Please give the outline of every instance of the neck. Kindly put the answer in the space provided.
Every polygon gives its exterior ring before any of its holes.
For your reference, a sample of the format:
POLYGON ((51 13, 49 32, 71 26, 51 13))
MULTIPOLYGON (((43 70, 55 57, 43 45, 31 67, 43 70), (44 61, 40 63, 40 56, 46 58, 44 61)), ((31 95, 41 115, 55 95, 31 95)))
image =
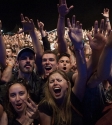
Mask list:
POLYGON ((61 99, 55 100, 56 104, 60 107, 64 106, 63 105, 64 99, 62 97, 61 99))
POLYGON ((31 75, 31 73, 24 73, 19 70, 18 78, 23 78, 28 81, 30 79, 31 75))

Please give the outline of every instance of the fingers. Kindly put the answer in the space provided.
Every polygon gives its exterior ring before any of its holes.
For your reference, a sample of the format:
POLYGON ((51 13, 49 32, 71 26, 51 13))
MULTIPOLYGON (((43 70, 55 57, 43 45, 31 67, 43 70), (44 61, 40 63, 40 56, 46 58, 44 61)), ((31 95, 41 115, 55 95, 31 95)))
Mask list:
POLYGON ((75 28, 75 15, 73 15, 72 20, 72 27, 75 28))
POLYGON ((106 7, 105 12, 108 12, 109 14, 109 9, 107 8, 106 7))
POLYGON ((66 0, 61 0, 61 4, 66 4, 66 0))
POLYGON ((79 29, 82 29, 82 24, 80 22, 79 27, 79 29))
POLYGON ((75 7, 73 5, 69 7, 69 11, 75 7))
POLYGON ((30 21, 34 26, 34 23, 32 19, 30 19, 30 21))
POLYGON ((104 30, 104 19, 102 19, 100 25, 100 32, 101 34, 104 30))
POLYGON ((79 28, 80 26, 80 25, 79 21, 76 21, 76 28, 79 28))
POLYGON ((37 106, 31 99, 32 98, 28 98, 29 104, 30 102, 35 109, 37 106))
POLYGON ((21 17, 21 21, 24 21, 25 20, 23 14, 21 14, 20 17, 21 17))
POLYGON ((25 21, 30 22, 30 21, 28 17, 25 17, 25 21))
POLYGON ((20 34, 24 32, 24 29, 23 29, 19 31, 18 30, 18 34, 20 34))
POLYGON ((92 41, 92 36, 90 34, 86 34, 89 40, 89 42, 92 41))
POLYGON ((70 21, 69 17, 68 19, 67 17, 67 25, 69 29, 72 28, 70 21))
POLYGON ((98 21, 95 21, 94 26, 94 32, 95 34, 98 33, 98 21))

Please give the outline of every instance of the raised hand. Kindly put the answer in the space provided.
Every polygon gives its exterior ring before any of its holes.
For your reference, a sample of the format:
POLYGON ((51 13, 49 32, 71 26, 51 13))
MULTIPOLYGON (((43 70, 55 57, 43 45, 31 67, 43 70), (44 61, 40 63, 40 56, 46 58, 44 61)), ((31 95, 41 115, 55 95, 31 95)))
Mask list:
POLYGON ((111 30, 109 37, 108 37, 106 46, 109 46, 107 47, 112 49, 112 32, 111 30))
POLYGON ((68 33, 71 40, 74 45, 75 49, 79 49, 83 48, 83 42, 82 44, 83 37, 82 28, 82 24, 80 24, 78 20, 75 25, 75 17, 73 14, 72 21, 72 25, 71 25, 69 17, 67 20, 68 28, 69 28, 69 32, 68 33))
POLYGON ((107 40, 105 36, 105 31, 106 33, 105 28, 104 19, 102 19, 100 24, 100 28, 98 30, 98 21, 95 21, 94 26, 94 38, 91 38, 93 37, 89 34, 87 34, 88 40, 89 38, 89 43, 92 50, 102 50, 103 49, 105 45, 107 40))
POLYGON ((1 19, 0 22, 0 33, 1 35, 2 24, 1 19))
POLYGON ((105 9, 104 7, 104 11, 105 12, 101 13, 105 18, 109 18, 109 9, 107 8, 105 9))
POLYGON ((57 5, 59 14, 61 17, 65 17, 65 14, 66 16, 73 7, 73 5, 68 8, 66 2, 66 0, 62 0, 58 1, 61 2, 57 5))
POLYGON ((24 17, 22 13, 21 16, 21 21, 23 25, 23 29, 18 32, 20 33, 25 32, 29 32, 34 31, 35 28, 33 20, 28 18, 29 17, 24 17))
POLYGON ((40 22, 37 20, 37 24, 40 31, 42 31, 44 28, 44 23, 40 22))
POLYGON ((29 97, 27 101, 25 99, 24 103, 25 102, 27 106, 26 113, 29 117, 29 118, 34 119, 38 119, 39 116, 38 111, 38 107, 29 97))

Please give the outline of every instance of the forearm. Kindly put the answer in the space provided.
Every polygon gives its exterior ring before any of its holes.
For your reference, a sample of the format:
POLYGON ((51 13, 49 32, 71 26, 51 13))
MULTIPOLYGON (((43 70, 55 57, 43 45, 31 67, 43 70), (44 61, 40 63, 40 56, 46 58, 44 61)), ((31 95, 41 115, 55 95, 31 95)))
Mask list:
POLYGON ((36 30, 34 30, 30 32, 30 35, 32 39, 34 50, 37 56, 42 56, 42 49, 41 44, 35 31, 36 30))
POLYGON ((9 65, 4 69, 1 80, 5 82, 9 82, 11 80, 12 76, 12 72, 13 66, 11 65, 9 65))
POLYGON ((107 30, 111 29, 111 25, 110 22, 109 17, 106 17, 105 20, 107 24, 107 30))
POLYGON ((84 52, 82 48, 81 50, 75 51, 76 59, 77 66, 78 74, 74 82, 74 86, 72 90, 73 90, 74 94, 77 96, 80 101, 82 101, 85 91, 87 78, 87 68, 85 59, 84 54, 84 52))
POLYGON ((89 79, 92 74, 96 71, 98 64, 98 63, 101 53, 100 51, 92 51, 92 54, 90 58, 87 63, 87 78, 89 79))
POLYGON ((44 37, 42 37, 42 39, 44 47, 44 51, 49 50, 50 50, 50 45, 49 41, 48 41, 46 36, 44 37))
POLYGON ((42 50, 41 44, 35 31, 33 31, 31 32, 30 33, 32 39, 34 50, 36 54, 36 65, 38 69, 38 71, 41 75, 42 70, 43 72, 42 67, 42 53, 43 55, 42 50))
POLYGON ((87 68, 85 58, 83 49, 77 49, 79 50, 75 50, 76 61, 78 73, 78 77, 80 78, 84 78, 84 80, 87 76, 87 68))
POLYGON ((109 76, 111 72, 112 57, 112 49, 107 46, 106 46, 103 51, 100 58, 97 69, 97 76, 99 80, 106 80, 109 76))
POLYGON ((67 52, 67 46, 66 41, 64 37, 65 31, 65 17, 61 17, 59 14, 58 20, 57 29, 58 43, 58 49, 60 53, 67 52))
POLYGON ((4 69, 6 65, 6 51, 4 41, 2 35, 0 35, 0 61, 1 67, 2 65, 4 69))

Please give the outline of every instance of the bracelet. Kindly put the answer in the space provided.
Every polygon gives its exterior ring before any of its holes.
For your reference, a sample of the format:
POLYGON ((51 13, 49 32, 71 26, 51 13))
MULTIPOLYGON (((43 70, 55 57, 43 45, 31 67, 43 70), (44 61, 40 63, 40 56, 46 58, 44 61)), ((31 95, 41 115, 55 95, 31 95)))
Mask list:
POLYGON ((106 17, 106 22, 110 22, 108 17, 107 19, 106 17))

